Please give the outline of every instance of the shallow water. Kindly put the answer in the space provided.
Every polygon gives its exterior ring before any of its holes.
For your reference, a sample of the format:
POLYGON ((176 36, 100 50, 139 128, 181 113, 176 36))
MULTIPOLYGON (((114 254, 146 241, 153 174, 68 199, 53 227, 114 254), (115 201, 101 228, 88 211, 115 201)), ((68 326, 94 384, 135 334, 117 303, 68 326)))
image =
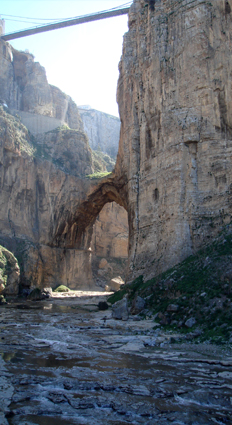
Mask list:
POLYGON ((107 424, 193 424, 232 424, 232 356, 230 350, 224 351, 209 346, 205 349, 192 345, 186 347, 168 344, 151 345, 149 341, 158 341, 160 335, 151 322, 117 322, 110 318, 110 312, 95 312, 98 299, 84 302, 66 299, 31 303, 24 302, 0 308, 0 353, 2 360, 2 378, 8 382, 12 390, 5 412, 8 424, 15 425, 22 424, 26 425, 107 424))

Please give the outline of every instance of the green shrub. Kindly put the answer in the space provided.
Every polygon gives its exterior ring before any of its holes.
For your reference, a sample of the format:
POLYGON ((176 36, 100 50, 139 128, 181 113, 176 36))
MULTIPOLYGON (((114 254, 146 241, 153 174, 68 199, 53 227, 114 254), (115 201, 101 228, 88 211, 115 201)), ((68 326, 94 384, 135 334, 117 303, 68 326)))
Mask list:
POLYGON ((54 288, 53 292, 69 292, 70 290, 67 286, 63 285, 58 286, 55 290, 54 288))

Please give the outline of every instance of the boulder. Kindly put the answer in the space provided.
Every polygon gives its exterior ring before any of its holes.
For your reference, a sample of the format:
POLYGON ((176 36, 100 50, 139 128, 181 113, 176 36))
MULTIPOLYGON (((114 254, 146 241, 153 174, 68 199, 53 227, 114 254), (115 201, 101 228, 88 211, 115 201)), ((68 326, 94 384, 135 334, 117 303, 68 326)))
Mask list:
POLYGON ((107 268, 108 264, 107 260, 104 258, 102 258, 99 264, 99 269, 103 269, 107 268))
POLYGON ((42 297, 47 298, 51 298, 52 296, 52 288, 50 287, 46 288, 45 287, 42 291, 42 297))
POLYGON ((122 284, 123 285, 125 283, 119 275, 118 277, 116 277, 112 279, 111 280, 109 284, 110 287, 112 291, 116 291, 120 290, 122 284))
POLYGON ((20 273, 20 269, 17 260, 13 254, 4 247, 0 246, 0 293, 4 295, 13 296, 18 295, 19 289, 20 273))
POLYGON ((132 301, 132 304, 130 312, 133 315, 135 315, 141 312, 145 307, 146 303, 144 299, 142 297, 138 296, 132 301))
POLYGON ((32 301, 39 301, 43 299, 43 298, 42 294, 41 289, 37 288, 36 288, 32 289, 32 290, 28 296, 28 299, 32 301))
POLYGON ((185 323, 185 326, 189 328, 191 328, 195 325, 196 321, 197 320, 193 317, 189 318, 185 323))
POLYGON ((125 298, 123 298, 123 299, 117 302, 112 305, 112 318, 119 320, 124 320, 124 321, 128 320, 129 316, 127 299, 125 298))

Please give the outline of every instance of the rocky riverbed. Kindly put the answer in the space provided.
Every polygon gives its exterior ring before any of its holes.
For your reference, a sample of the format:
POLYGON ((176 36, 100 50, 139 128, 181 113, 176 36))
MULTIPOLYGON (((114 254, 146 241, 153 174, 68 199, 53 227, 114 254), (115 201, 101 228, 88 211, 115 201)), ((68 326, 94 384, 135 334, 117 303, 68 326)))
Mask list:
POLYGON ((111 319, 111 310, 99 311, 97 305, 106 298, 102 293, 76 293, 63 297, 58 294, 53 298, 38 302, 22 301, 0 306, 0 363, 1 367, 0 390, 0 423, 12 425, 54 425, 79 424, 83 425, 153 424, 232 424, 232 349, 208 344, 175 343, 175 335, 166 333, 150 319, 144 320, 134 317, 125 322, 111 319))

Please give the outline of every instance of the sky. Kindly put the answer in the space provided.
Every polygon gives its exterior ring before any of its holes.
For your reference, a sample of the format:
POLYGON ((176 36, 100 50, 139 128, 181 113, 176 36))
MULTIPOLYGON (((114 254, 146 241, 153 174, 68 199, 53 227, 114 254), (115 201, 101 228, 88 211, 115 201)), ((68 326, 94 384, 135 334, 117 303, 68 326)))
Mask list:
MULTIPOLYGON (((49 83, 58 87, 75 101, 77 105, 89 105, 93 108, 113 115, 118 116, 118 107, 116 101, 116 94, 118 75, 118 65, 122 52, 123 36, 128 29, 128 18, 126 14, 122 16, 65 28, 9 41, 14 48, 23 51, 27 49, 35 56, 35 61, 40 63, 45 68, 49 83)), ((40 25, 51 21, 69 18, 109 9, 130 3, 128 0, 1 0, 0 7, 0 17, 5 19, 6 33, 40 25)))

